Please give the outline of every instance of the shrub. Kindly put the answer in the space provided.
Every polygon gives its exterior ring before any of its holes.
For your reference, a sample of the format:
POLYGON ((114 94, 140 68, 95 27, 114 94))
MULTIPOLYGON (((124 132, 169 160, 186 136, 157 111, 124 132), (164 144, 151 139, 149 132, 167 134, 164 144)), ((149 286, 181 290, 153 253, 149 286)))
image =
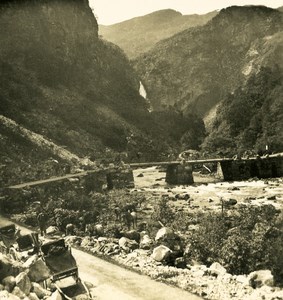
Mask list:
POLYGON ((221 250, 224 242, 226 238, 228 228, 226 227, 225 220, 220 214, 209 214, 204 216, 199 225, 199 230, 192 236, 191 245, 191 253, 193 258, 204 263, 205 264, 209 264, 213 262, 218 260, 221 256, 221 250))
POLYGON ((174 212, 170 206, 167 198, 161 198, 154 207, 154 212, 151 217, 152 220, 155 221, 159 221, 165 226, 169 226, 173 223, 174 219, 174 212))

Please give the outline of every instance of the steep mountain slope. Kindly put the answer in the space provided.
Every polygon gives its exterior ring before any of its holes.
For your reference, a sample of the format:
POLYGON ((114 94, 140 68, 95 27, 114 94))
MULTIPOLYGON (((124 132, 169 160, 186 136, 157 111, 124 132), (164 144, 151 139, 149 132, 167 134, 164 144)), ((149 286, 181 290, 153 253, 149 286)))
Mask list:
POLYGON ((169 37, 179 32, 192 27, 203 25, 216 15, 216 11, 203 15, 182 15, 181 13, 171 9, 167 9, 154 12, 150 14, 141 17, 137 17, 117 24, 107 26, 99 25, 99 33, 106 39, 120 46, 130 58, 134 58, 152 48, 154 44, 161 40, 169 37))
POLYGON ((217 112, 217 116, 213 125, 212 131, 203 144, 203 149, 211 152, 220 151, 224 153, 242 153, 247 150, 263 151, 267 145, 272 152, 281 152, 283 148, 283 102, 282 98, 283 92, 283 72, 278 68, 271 69, 269 68, 262 68, 258 74, 252 76, 244 87, 237 89, 234 94, 229 95, 220 105, 217 112))
MULTIPOLYGON (((9 125, 16 121, 17 126, 7 127, 5 122, 0 122, 0 132, 1 146, 0 165, 4 166, 0 174, 9 179, 22 176, 21 181, 29 180, 35 178, 41 162, 45 165, 50 158, 69 164, 69 161, 56 156, 51 150, 49 146, 65 148, 77 158, 89 157, 93 160, 113 161, 118 153, 127 151, 129 147, 129 137, 131 137, 131 159, 138 160, 157 159, 171 147, 178 147, 180 138, 188 131, 195 133, 198 127, 204 125, 199 118, 194 123, 179 114, 169 119, 163 118, 162 126, 159 126, 159 119, 148 112, 148 104, 139 93, 139 79, 122 50, 117 46, 98 37, 98 25, 86 0, 8 0, 0 2, 0 111, 1 119, 10 118, 9 125), (46 150, 39 146, 20 132, 31 132, 35 137, 38 133, 46 141, 46 150), (171 134, 175 127, 181 128, 177 135, 171 134)), ((44 178, 57 173, 43 167, 39 178, 44 178)), ((59 167, 58 175, 64 170, 59 167)))
POLYGON ((145 102, 138 92, 139 83, 127 59, 119 48, 98 38, 98 26, 86 1, 14 1, 1 4, 0 26, 1 50, 0 48, 1 81, 0 85, 1 93, 0 112, 23 125, 54 140, 57 144, 62 144, 82 155, 89 155, 93 152, 103 149, 103 144, 118 151, 123 148, 126 142, 125 137, 129 129, 140 130, 136 127, 147 112, 145 102))
MULTIPOLYGON (((169 106, 176 106, 186 113, 193 112, 203 117, 218 103, 223 99, 227 93, 232 92, 252 75, 253 71, 258 70, 260 66, 265 64, 260 53, 263 45, 274 38, 279 31, 283 29, 282 13, 276 10, 262 6, 250 6, 240 7, 234 6, 223 10, 204 26, 190 29, 158 43, 154 48, 134 61, 134 65, 141 77, 149 98, 154 109, 159 110, 169 106)), ((270 57, 276 57, 273 46, 269 47, 270 57)))

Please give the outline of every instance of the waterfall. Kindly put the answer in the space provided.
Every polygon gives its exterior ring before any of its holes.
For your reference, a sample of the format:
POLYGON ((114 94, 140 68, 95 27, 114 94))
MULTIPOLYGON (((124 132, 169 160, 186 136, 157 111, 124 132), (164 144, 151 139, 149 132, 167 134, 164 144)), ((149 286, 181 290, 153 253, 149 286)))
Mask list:
POLYGON ((142 97, 146 99, 147 95, 146 91, 141 81, 140 80, 140 84, 139 93, 142 97))
POLYGON ((149 99, 147 99, 147 94, 144 86, 140 80, 139 94, 145 99, 148 106, 148 111, 150 112, 154 111, 153 110, 151 103, 149 99))

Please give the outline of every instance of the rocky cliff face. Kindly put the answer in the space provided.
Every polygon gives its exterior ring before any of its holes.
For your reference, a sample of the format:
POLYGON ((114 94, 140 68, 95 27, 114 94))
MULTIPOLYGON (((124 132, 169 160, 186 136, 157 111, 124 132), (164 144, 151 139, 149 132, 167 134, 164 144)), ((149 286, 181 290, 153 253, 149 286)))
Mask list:
POLYGON ((168 143, 174 147, 178 146, 178 141, 187 130, 194 134, 195 128, 190 128, 199 122, 202 125, 200 120, 192 121, 186 119, 180 114, 173 115, 170 119, 149 113, 147 101, 139 93, 139 79, 124 52, 117 46, 99 38, 97 22, 86 0, 38 0, 7 0, 0 3, 0 114, 4 116, 0 121, 0 130, 1 150, 0 171, 6 185, 14 178, 14 183, 49 177, 66 173, 72 161, 55 155, 53 149, 66 149, 72 156, 80 158, 88 157, 92 160, 114 161, 120 152, 123 160, 155 160, 168 149, 168 143), (48 146, 45 150, 32 139, 27 138, 22 132, 30 132, 30 136, 41 136, 48 146), (131 157, 125 157, 125 151, 130 150, 131 157), (54 160, 59 162, 61 166, 55 167, 54 160), (176 128, 181 128, 176 136, 176 128), (9 119, 8 126, 4 121, 9 119), (160 127, 160 117, 163 121, 160 127))
POLYGON ((262 64, 266 64, 264 57, 269 57, 268 61, 275 61, 274 50, 273 46, 267 47, 273 40, 277 42, 276 34, 282 30, 282 12, 261 6, 251 6, 239 7, 235 6, 223 10, 204 26, 187 30, 157 44, 152 50, 136 59, 134 64, 143 81, 154 109, 159 110, 171 105, 175 105, 186 112, 191 111, 196 112, 199 116, 204 116, 229 93, 246 81, 249 76, 259 68, 262 64), (266 52, 264 56, 261 51, 266 52))
POLYGON ((104 152, 105 147, 118 151, 124 150, 127 142, 126 137, 130 131, 136 133, 142 131, 141 127, 144 119, 149 117, 145 101, 139 94, 139 82, 127 58, 117 46, 98 38, 98 26, 87 1, 46 0, 36 1, 15 1, 1 1, 0 8, 0 41, 1 45, 0 54, 1 75, 0 92, 0 113, 28 129, 40 134, 61 146, 65 146, 79 156, 92 155, 104 152))
POLYGON ((144 16, 131 19, 117 24, 107 26, 99 25, 99 33, 106 39, 120 46, 131 59, 135 58, 139 55, 147 51, 160 41, 186 29, 206 24, 210 20, 218 13, 216 11, 201 15, 182 15, 181 13, 171 9, 164 10, 160 10, 144 16))

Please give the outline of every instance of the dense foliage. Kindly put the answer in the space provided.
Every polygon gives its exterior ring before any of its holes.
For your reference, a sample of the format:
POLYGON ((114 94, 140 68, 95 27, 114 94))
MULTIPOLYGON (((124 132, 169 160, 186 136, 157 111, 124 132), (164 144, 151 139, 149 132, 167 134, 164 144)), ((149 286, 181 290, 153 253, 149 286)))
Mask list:
POLYGON ((261 269, 270 269, 279 285, 283 284, 282 260, 283 254, 283 214, 272 205, 256 206, 240 206, 236 209, 226 210, 222 213, 203 213, 199 214, 195 213, 174 212, 173 208, 168 201, 168 199, 162 198, 156 205, 150 222, 152 234, 155 234, 158 227, 158 221, 162 221, 163 225, 169 227, 173 228, 183 236, 187 242, 186 251, 186 258, 188 262, 197 261, 208 266, 214 262, 219 262, 232 274, 247 274, 253 271, 261 269))
POLYGON ((282 87, 283 77, 283 73, 277 64, 273 69, 269 68, 261 68, 260 72, 250 78, 245 86, 237 89, 234 93, 229 95, 221 104, 219 107, 212 131, 203 144, 203 149, 213 152, 220 151, 228 153, 235 153, 236 148, 239 154, 248 149, 257 151, 265 149, 265 145, 268 145, 271 150, 275 152, 281 152, 283 148, 283 106, 282 95, 283 91, 282 87))

